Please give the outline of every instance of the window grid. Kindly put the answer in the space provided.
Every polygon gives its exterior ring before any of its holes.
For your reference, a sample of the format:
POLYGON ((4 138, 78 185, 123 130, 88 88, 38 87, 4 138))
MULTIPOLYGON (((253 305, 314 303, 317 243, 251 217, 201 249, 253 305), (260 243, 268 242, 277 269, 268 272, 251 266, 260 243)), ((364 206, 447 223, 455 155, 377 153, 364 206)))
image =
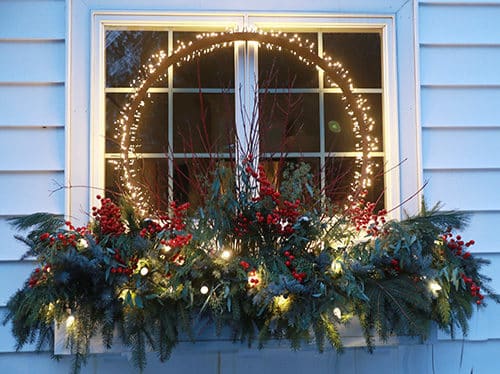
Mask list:
MULTIPOLYGON (((326 150, 325 119, 325 94, 341 94, 340 88, 324 86, 324 75, 322 70, 317 68, 318 88, 278 88, 258 89, 258 93, 266 92, 270 94, 288 93, 295 94, 317 94, 319 103, 319 152, 285 152, 281 154, 273 152, 264 152, 259 155, 264 159, 271 159, 277 156, 285 158, 296 158, 319 159, 320 185, 323 191, 326 185, 326 170, 327 158, 334 158, 338 157, 353 158, 359 156, 361 152, 330 152, 326 150)), ((219 93, 236 95, 237 90, 233 88, 184 88, 174 87, 174 81, 175 67, 169 66, 168 71, 167 87, 152 87, 147 91, 151 93, 166 94, 168 98, 168 114, 167 127, 169 148, 173 150, 174 144, 174 95, 179 93, 206 94, 212 94, 219 93)), ((230 159, 230 153, 206 153, 198 152, 192 153, 172 152, 168 154, 151 152, 145 153, 138 152, 129 156, 129 158, 155 159, 168 158, 168 196, 172 199, 174 188, 174 163, 176 159, 200 158, 205 159, 215 157, 223 159, 230 159)), ((134 93, 134 87, 105 87, 104 93, 134 93)), ((337 31, 332 29, 327 32, 320 31, 315 33, 317 38, 318 55, 323 56, 323 33, 332 33, 337 31)), ((368 94, 383 94, 383 88, 361 88, 353 89, 353 93, 368 94)), ((174 52, 174 35, 175 29, 168 29, 168 45, 168 56, 174 52)), ((256 76, 258 76, 258 57, 251 61, 247 59, 243 63, 250 64, 250 69, 254 70, 256 76)), ((120 153, 105 152, 105 161, 121 158, 120 153)), ((370 153, 374 157, 378 157, 384 160, 385 151, 370 153)), ((370 30, 360 30, 360 32, 366 33, 370 30)), ((240 110, 235 107, 235 111, 240 110)))

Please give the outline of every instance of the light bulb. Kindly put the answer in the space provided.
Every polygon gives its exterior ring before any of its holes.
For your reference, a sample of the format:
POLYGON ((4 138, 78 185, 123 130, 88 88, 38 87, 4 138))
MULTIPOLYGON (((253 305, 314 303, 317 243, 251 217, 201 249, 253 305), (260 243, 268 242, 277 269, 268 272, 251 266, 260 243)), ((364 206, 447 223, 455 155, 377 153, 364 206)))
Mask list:
POLYGON ((72 315, 68 316, 68 317, 66 321, 66 326, 67 328, 71 327, 74 323, 75 321, 75 317, 72 315))
POLYGON ((204 295, 208 293, 209 292, 209 288, 208 287, 204 285, 204 287, 203 285, 200 289, 200 293, 204 295))
POLYGON ((145 266, 140 269, 140 273, 142 276, 146 276, 149 272, 149 271, 148 267, 145 266))
POLYGON ((341 319, 342 315, 342 313, 340 309, 341 308, 336 307, 335 309, 334 307, 333 313, 336 318, 341 319))
POLYGON ((224 250, 223 252, 222 250, 221 257, 222 259, 227 260, 231 257, 231 251, 229 250, 224 250))

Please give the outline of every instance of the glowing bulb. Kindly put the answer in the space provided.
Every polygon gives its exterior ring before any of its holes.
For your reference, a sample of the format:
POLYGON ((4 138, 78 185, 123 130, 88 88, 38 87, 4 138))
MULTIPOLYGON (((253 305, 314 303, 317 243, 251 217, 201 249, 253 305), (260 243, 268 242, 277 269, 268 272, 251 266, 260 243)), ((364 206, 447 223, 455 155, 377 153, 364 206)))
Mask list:
POLYGON ((140 269, 140 273, 142 276, 146 276, 149 272, 149 271, 148 267, 145 266, 140 269))
POLYGON ((341 308, 336 307, 335 309, 334 307, 333 313, 336 318, 341 319, 342 315, 342 313, 340 309, 341 308))
POLYGON ((340 261, 334 260, 331 265, 331 269, 334 274, 340 274, 342 271, 342 265, 340 261))
POLYGON ((204 285, 204 287, 203 285, 200 289, 200 293, 204 295, 208 293, 209 292, 209 288, 208 287, 204 285))
POLYGON ((282 295, 278 296, 277 295, 274 299, 275 305, 280 312, 284 312, 288 310, 291 304, 290 299, 289 297, 285 297, 282 295))
POLYGON ((68 317, 66 321, 66 326, 67 328, 71 327, 74 323, 75 321, 75 317, 72 315, 68 316, 68 317))
POLYGON ((248 272, 248 284, 250 287, 254 287, 258 285, 260 282, 259 276, 258 275, 255 270, 248 272))
POLYGON ((430 281, 429 280, 428 286, 429 290, 430 290, 434 297, 437 297, 439 291, 443 290, 442 289, 441 285, 436 281, 434 280, 430 281))
POLYGON ((227 260, 231 257, 231 251, 229 250, 224 250, 223 252, 222 250, 221 257, 222 259, 227 260))
POLYGON ((166 253, 170 252, 172 248, 169 246, 165 244, 161 244, 159 248, 160 252, 165 253, 166 253))

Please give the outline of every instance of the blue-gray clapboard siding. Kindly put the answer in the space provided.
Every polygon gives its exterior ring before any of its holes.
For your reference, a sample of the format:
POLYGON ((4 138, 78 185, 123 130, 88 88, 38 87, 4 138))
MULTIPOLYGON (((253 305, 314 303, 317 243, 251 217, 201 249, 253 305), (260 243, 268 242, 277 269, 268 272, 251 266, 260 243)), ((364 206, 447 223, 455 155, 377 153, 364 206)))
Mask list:
MULTIPOLYGON (((500 200, 498 194, 500 183, 500 154, 498 147, 500 140, 500 70, 497 65, 500 60, 500 1, 421 1, 419 9, 419 23, 422 141, 424 178, 429 181, 424 194, 430 202, 443 201, 448 208, 466 210, 473 214, 471 225, 465 232, 465 236, 476 239, 477 245, 472 250, 493 261, 487 272, 494 279, 493 286, 499 291, 500 257, 500 245, 497 239, 498 227, 500 223, 500 200)), ((461 369, 452 365, 460 360, 454 352, 462 352, 462 342, 450 341, 446 334, 438 333, 439 342, 434 345, 435 372, 457 372, 492 373, 500 372, 500 365, 493 355, 500 349, 499 306, 491 304, 487 310, 474 316, 471 322, 471 330, 463 346, 463 364, 461 369)))
MULTIPOLYGON (((0 148, 2 156, 0 160, 0 239, 2 244, 0 250, 0 313, 5 311, 4 306, 10 295, 18 289, 29 274, 33 266, 31 261, 18 261, 24 250, 23 246, 13 238, 13 231, 6 221, 8 216, 29 214, 34 211, 47 211, 64 214, 64 194, 51 192, 63 184, 64 167, 65 83, 66 66, 65 55, 65 14, 66 6, 65 1, 53 1, 45 0, 35 1, 1 0, 0 5, 0 148)), ((25 347, 22 353, 15 353, 15 342, 8 327, 0 326, 0 363, 7 373, 56 372, 60 369, 55 362, 51 362, 47 354, 35 355, 32 347, 25 347)))

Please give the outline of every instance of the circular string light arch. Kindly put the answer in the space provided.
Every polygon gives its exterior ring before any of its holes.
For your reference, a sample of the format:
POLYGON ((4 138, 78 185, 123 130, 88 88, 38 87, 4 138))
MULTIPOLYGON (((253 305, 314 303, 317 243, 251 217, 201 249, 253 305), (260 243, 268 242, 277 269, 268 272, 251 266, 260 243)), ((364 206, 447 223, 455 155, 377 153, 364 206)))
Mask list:
POLYGON ((131 157, 135 152, 136 145, 133 140, 141 122, 141 112, 148 94, 148 89, 155 83, 164 79, 167 75, 169 66, 178 66, 199 56, 208 54, 215 50, 232 46, 236 42, 254 42, 269 49, 275 49, 294 56, 303 63, 323 70, 330 86, 340 88, 346 112, 351 119, 356 142, 355 147, 359 155, 356 159, 356 169, 354 173, 354 179, 351 184, 352 193, 349 198, 356 196, 364 196, 366 188, 370 186, 374 163, 371 159, 370 153, 378 150, 378 140, 372 133, 375 123, 370 114, 370 108, 365 98, 360 94, 355 94, 352 80, 347 70, 338 62, 333 61, 331 57, 327 56, 320 57, 313 50, 313 44, 306 45, 296 36, 289 37, 286 33, 258 31, 230 31, 198 34, 197 39, 186 44, 181 42, 176 50, 168 57, 163 51, 153 54, 143 69, 141 76, 132 82, 131 86, 136 89, 120 112, 120 116, 115 123, 117 133, 115 137, 120 146, 120 158, 116 165, 120 172, 121 187, 141 214, 150 213, 149 199, 146 193, 135 180, 136 175, 135 164, 136 157, 131 157))

